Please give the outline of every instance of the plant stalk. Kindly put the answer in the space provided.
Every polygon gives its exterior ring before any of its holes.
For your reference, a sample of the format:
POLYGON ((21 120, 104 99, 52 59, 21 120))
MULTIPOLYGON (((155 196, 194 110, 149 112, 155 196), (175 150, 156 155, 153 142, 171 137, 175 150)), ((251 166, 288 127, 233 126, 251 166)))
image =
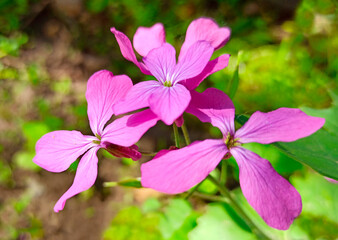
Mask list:
POLYGON ((176 123, 173 123, 173 129, 174 133, 175 145, 177 148, 180 148, 180 143, 178 129, 176 123))
POLYGON ((181 127, 184 137, 186 144, 187 145, 189 145, 191 143, 188 131, 184 122, 183 125, 181 127))
POLYGON ((237 203, 231 195, 227 188, 223 185, 218 182, 215 178, 210 175, 208 175, 207 178, 216 186, 217 186, 221 194, 228 199, 229 199, 230 203, 230 204, 243 219, 255 234, 261 239, 271 240, 265 233, 260 230, 248 216, 237 203))

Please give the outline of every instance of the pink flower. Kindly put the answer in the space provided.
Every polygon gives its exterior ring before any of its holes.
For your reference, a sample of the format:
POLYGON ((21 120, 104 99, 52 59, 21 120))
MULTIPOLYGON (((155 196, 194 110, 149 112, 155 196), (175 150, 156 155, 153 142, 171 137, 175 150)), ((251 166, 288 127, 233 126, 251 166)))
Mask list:
POLYGON ((133 41, 135 50, 144 58, 142 63, 137 60, 130 41, 127 36, 113 28, 111 30, 115 36, 120 47, 123 56, 128 60, 138 66, 143 73, 154 76, 157 80, 146 81, 134 85, 123 100, 114 105, 115 112, 119 114, 128 112, 142 108, 148 107, 163 121, 169 125, 181 116, 190 103, 191 97, 190 90, 194 89, 208 76, 214 72, 221 70, 227 66, 230 55, 226 54, 219 57, 209 62, 209 60, 215 50, 225 45, 230 36, 230 30, 227 28, 219 28, 217 24, 212 20, 207 18, 199 18, 192 22, 188 28, 185 41, 182 46, 178 62, 176 64, 176 52, 173 46, 165 42, 165 32, 162 24, 158 23, 149 28, 141 27, 136 31, 133 41))
POLYGON ((204 179, 219 163, 226 154, 231 154, 236 160, 239 167, 239 173, 240 185, 244 195, 249 203, 258 213, 269 226, 283 230, 288 229, 293 220, 300 214, 302 208, 301 197, 293 186, 276 172, 268 161, 241 146, 243 143, 255 142, 266 144, 280 141, 289 142, 311 135, 323 126, 326 119, 308 116, 299 109, 281 108, 268 113, 256 112, 249 119, 244 126, 235 132, 234 122, 235 110, 233 104, 228 96, 220 90, 210 88, 202 93, 194 93, 187 111, 195 115, 203 122, 209 122, 214 126, 220 129, 223 135, 223 139, 209 139, 202 141, 197 141, 184 148, 170 151, 164 150, 158 153, 153 160, 141 165, 142 185, 165 193, 174 194, 186 191, 204 179))
POLYGON ((54 208, 55 213, 62 210, 67 200, 77 194, 90 188, 95 182, 97 175, 97 167, 98 159, 96 155, 97 151, 101 148, 105 148, 110 152, 116 153, 120 156, 127 156, 137 160, 142 156, 137 150, 137 146, 132 144, 137 142, 144 133, 158 121, 157 117, 149 110, 144 111, 117 119, 105 127, 105 125, 114 113, 111 106, 117 101, 124 97, 127 91, 132 87, 132 83, 128 76, 124 75, 114 76, 110 71, 102 70, 92 75, 88 81, 87 88, 86 97, 88 104, 88 116, 91 129, 95 136, 82 135, 79 131, 68 131, 64 130, 51 132, 43 136, 36 144, 36 155, 33 160, 39 166, 51 172, 61 172, 66 170, 80 155, 84 154, 79 163, 73 184, 63 195, 58 201, 54 208))

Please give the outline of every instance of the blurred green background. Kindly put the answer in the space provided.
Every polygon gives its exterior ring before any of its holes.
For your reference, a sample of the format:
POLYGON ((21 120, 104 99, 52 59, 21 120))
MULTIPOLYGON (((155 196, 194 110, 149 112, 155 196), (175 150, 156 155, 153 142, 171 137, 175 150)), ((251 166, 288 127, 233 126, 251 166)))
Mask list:
MULTIPOLYGON (((222 26, 230 26, 233 35, 227 45, 215 53, 213 58, 223 53, 231 53, 229 67, 210 76, 197 90, 202 91, 207 87, 216 87, 232 96, 238 115, 249 115, 258 110, 269 111, 281 107, 300 107, 310 115, 326 117, 325 130, 309 140, 285 146, 296 149, 298 145, 306 146, 311 153, 312 145, 320 146, 318 154, 309 154, 303 162, 320 165, 317 170, 321 171, 326 159, 337 160, 337 133, 338 99, 336 91, 338 63, 337 2, 333 0, 280 1, 276 0, 208 0, 151 1, 138 0, 0 0, 0 239, 84 239, 145 240, 158 239, 185 240, 258 239, 228 204, 207 199, 212 194, 217 194, 217 190, 207 180, 201 185, 198 192, 187 201, 150 190, 118 187, 110 188, 103 187, 103 182, 139 177, 139 164, 126 159, 116 159, 102 151, 100 155, 99 177, 93 188, 68 201, 65 210, 57 214, 52 211, 57 200, 71 184, 76 170, 76 162, 65 173, 55 174, 44 171, 32 163, 36 141, 44 134, 50 131, 64 129, 76 129, 85 134, 90 134, 86 111, 85 91, 87 79, 97 70, 107 69, 116 74, 127 74, 136 82, 148 79, 134 65, 123 58, 113 34, 108 30, 113 26, 125 33, 131 39, 138 26, 150 26, 157 22, 162 22, 166 30, 166 40, 179 49, 184 40, 186 28, 193 19, 203 16, 212 17, 222 26)), ((291 181, 303 197, 303 212, 287 232, 270 229, 249 206, 241 194, 238 182, 238 168, 233 158, 229 160, 226 184, 259 227, 274 239, 338 239, 338 185, 328 181, 322 176, 271 145, 250 144, 245 146, 271 161, 276 170, 291 181)), ((171 128, 160 123, 145 135, 138 145, 145 151, 154 151, 174 145, 171 128)), ((192 140, 221 136, 218 130, 200 122, 188 114, 185 118, 192 140)), ((213 173, 217 177, 221 173, 217 168, 213 173)), ((306 155, 304 151, 299 153, 300 159, 306 155)))

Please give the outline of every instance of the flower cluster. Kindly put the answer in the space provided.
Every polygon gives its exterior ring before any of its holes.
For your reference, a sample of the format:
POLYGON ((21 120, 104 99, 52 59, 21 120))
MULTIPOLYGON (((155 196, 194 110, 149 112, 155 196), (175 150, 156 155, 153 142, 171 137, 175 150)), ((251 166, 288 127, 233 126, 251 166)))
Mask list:
POLYGON ((88 115, 90 126, 94 136, 86 136, 77 131, 54 131, 43 136, 36 144, 36 155, 33 161, 44 169, 53 172, 65 171, 79 156, 83 155, 79 163, 73 184, 54 206, 56 212, 62 210, 67 199, 91 187, 94 183, 97 176, 97 152, 100 147, 119 157, 129 157, 135 160, 140 159, 141 154, 135 144, 148 129, 152 127, 160 120, 168 125, 175 124, 180 127, 183 123, 182 113, 186 112, 196 116, 201 122, 208 122, 221 130, 223 139, 210 139, 194 142, 184 148, 171 150, 162 150, 151 160, 141 165, 141 182, 143 186, 170 194, 175 194, 185 192, 206 178, 221 162, 232 156, 236 159, 239 169, 240 186, 246 199, 269 226, 279 229, 288 229, 293 220, 300 214, 302 207, 301 197, 295 188, 275 171, 269 162, 242 146, 246 143, 255 142, 266 144, 277 142, 290 142, 311 135, 323 126, 325 119, 309 116, 298 109, 282 108, 267 113, 255 112, 239 130, 234 129, 235 109, 230 98, 224 92, 210 87, 201 94, 195 90, 204 79, 211 74, 227 67, 230 55, 224 54, 213 60, 210 59, 214 51, 224 46, 230 38, 230 29, 218 26, 212 19, 200 18, 193 21, 189 26, 177 62, 175 48, 165 41, 165 33, 163 25, 158 23, 149 28, 143 27, 138 28, 133 39, 133 46, 126 35, 114 28, 111 29, 120 47, 122 55, 137 66, 145 74, 153 76, 156 80, 145 81, 133 85, 131 80, 125 75, 114 76, 111 72, 105 70, 95 73, 88 81, 86 96, 88 104, 88 115), (148 109, 119 118, 106 126, 111 116, 132 112, 142 108, 148 109), (134 50, 143 57, 141 62, 137 60, 134 50))

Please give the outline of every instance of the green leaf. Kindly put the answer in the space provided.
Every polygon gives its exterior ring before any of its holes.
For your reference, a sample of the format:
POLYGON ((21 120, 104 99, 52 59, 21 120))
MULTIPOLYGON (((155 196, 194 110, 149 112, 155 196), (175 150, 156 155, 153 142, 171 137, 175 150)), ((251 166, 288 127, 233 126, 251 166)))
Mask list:
POLYGON ((237 91, 239 83, 239 68, 237 65, 237 67, 229 83, 228 82, 227 90, 226 92, 231 99, 233 99, 237 91))
MULTIPOLYGON (((198 191, 204 193, 209 194, 213 194, 217 193, 218 189, 207 177, 198 188, 198 191)), ((212 175, 212 176, 218 179, 220 176, 220 172, 217 168, 209 174, 212 175)))
POLYGON ((121 210, 115 217, 108 228, 104 231, 103 238, 105 240, 162 240, 161 235, 157 229, 160 219, 160 213, 149 213, 143 214, 138 207, 133 206, 121 210))
POLYGON ((330 92, 332 100, 332 107, 325 109, 320 109, 302 108, 303 111, 312 116, 321 117, 325 118, 325 123, 324 127, 311 136, 304 138, 292 143, 279 143, 275 145, 291 157, 308 165, 320 173, 328 177, 338 180, 338 149, 337 145, 338 141, 338 125, 337 121, 338 111, 338 95, 332 92, 330 92))
POLYGON ((161 206, 161 203, 155 198, 150 198, 148 199, 143 203, 142 208, 143 212, 146 213, 154 211, 159 210, 161 206))
POLYGON ((338 165, 337 161, 338 157, 338 150, 337 145, 338 139, 323 129, 321 129, 312 135, 308 137, 301 139, 291 143, 274 143, 273 145, 279 149, 292 158, 309 166, 321 174, 334 179, 338 180, 338 165))
POLYGON ((208 240, 231 239, 239 239, 244 240, 248 239, 249 240, 256 239, 253 234, 244 230, 240 227, 233 221, 231 217, 225 209, 222 204, 210 204, 207 209, 206 213, 197 219, 197 227, 192 230, 189 234, 189 240, 203 240, 208 239, 208 240))
POLYGON ((273 166, 276 171, 281 174, 292 174, 294 171, 299 170, 303 168, 303 165, 289 157, 281 151, 276 148, 272 145, 270 144, 266 145, 257 143, 248 143, 244 145, 245 148, 254 152, 263 158, 269 160, 273 166))
POLYGON ((308 174, 304 176, 306 177, 294 176, 290 180, 302 196, 303 208, 303 213, 309 213, 316 216, 321 217, 326 217, 338 224, 338 193, 337 189, 338 185, 334 183, 329 182, 323 177, 319 175, 315 174, 308 174))
POLYGON ((41 168, 32 161, 35 155, 35 153, 33 152, 22 151, 16 153, 13 158, 14 158, 14 162, 19 168, 36 171, 39 171, 41 168))
POLYGON ((164 239, 177 240, 188 240, 187 233, 196 226, 197 214, 193 212, 190 205, 187 200, 179 199, 172 199, 169 204, 165 209, 164 214, 161 219, 159 225, 159 229, 164 239))
POLYGON ((38 140, 45 134, 49 132, 49 128, 48 127, 45 123, 41 122, 37 122, 31 121, 33 122, 27 122, 23 124, 22 129, 24 136, 26 139, 27 149, 30 151, 35 151, 35 145, 38 140))
MULTIPOLYGON (((337 116, 338 112, 337 110, 336 101, 334 101, 333 105, 330 109, 325 111, 326 115, 326 122, 323 128, 319 130, 315 133, 309 136, 290 143, 283 142, 273 143, 272 145, 276 147, 286 155, 302 163, 307 165, 323 175, 338 180, 338 150, 337 145, 338 139, 337 132, 334 125, 335 121, 334 116, 337 116)), ((244 115, 236 115, 236 121, 242 125, 248 120, 248 117, 244 115)), ((321 116, 321 110, 317 110, 316 116, 321 116)), ((311 116, 309 109, 302 109, 311 116)), ((316 110, 311 110, 314 114, 316 110)))

